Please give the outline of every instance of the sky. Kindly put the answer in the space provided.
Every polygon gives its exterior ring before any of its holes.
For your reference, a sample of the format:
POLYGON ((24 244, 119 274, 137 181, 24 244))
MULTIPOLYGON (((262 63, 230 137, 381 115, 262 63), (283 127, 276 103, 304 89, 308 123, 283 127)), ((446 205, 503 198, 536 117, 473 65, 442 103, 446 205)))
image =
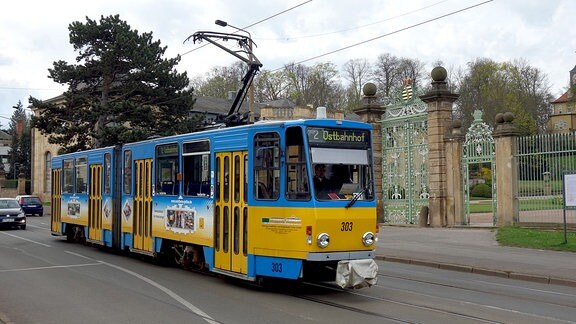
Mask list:
POLYGON ((77 55, 69 41, 68 25, 76 21, 86 23, 86 17, 98 21, 101 16, 118 15, 136 31, 153 33, 153 39, 167 47, 164 59, 182 55, 180 63, 175 67, 178 72, 187 72, 190 78, 203 75, 213 67, 230 65, 238 59, 213 45, 197 44, 183 41, 197 31, 235 32, 234 27, 248 30, 256 45, 254 53, 266 70, 277 70, 290 63, 314 64, 330 62, 340 68, 350 59, 364 59, 374 64, 380 54, 385 54, 421 60, 430 71, 439 60, 449 73, 466 68, 466 64, 479 58, 488 58, 498 62, 523 60, 546 75, 553 95, 558 98, 568 87, 570 70, 576 66, 576 30, 574 26, 575 0, 413 0, 409 1, 391 0, 207 0, 100 0, 94 1, 44 0, 19 0, 4 3, 0 15, 0 128, 5 128, 19 100, 27 108, 30 95, 44 101, 65 92, 66 87, 48 79, 48 70, 59 59, 75 65, 77 55), (216 19, 228 21, 229 27, 214 25, 216 19))

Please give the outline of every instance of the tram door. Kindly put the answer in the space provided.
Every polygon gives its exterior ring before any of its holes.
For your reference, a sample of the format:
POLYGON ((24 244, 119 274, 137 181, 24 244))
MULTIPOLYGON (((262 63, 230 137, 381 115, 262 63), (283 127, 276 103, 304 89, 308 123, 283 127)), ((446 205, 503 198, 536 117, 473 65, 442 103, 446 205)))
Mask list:
POLYGON ((61 233, 61 180, 60 176, 61 172, 61 169, 52 169, 52 184, 51 188, 52 192, 51 197, 51 231, 54 233, 61 233))
POLYGON ((133 235, 134 239, 133 244, 133 248, 141 251, 152 252, 152 247, 153 247, 151 234, 152 198, 151 194, 152 186, 152 159, 147 159, 143 160, 135 160, 135 181, 134 204, 134 214, 133 235))
POLYGON ((89 193, 88 224, 89 227, 88 232, 88 239, 92 241, 102 242, 102 165, 100 164, 90 165, 90 189, 89 193))
POLYGON ((216 153, 216 173, 217 187, 215 209, 215 268, 243 274, 247 274, 247 237, 248 239, 247 224, 248 219, 246 199, 247 199, 247 151, 216 153))

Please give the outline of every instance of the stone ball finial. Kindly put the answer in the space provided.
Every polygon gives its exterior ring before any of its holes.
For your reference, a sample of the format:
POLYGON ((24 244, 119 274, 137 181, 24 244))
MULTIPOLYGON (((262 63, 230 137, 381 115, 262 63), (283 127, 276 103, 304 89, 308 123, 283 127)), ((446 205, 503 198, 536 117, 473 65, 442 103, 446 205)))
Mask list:
POLYGON ((363 87, 363 92, 365 96, 375 96, 377 89, 376 85, 374 83, 368 82, 363 87))
POLYGON ((432 79, 437 82, 441 81, 445 81, 447 77, 447 72, 445 68, 441 66, 436 66, 438 67, 433 68, 431 74, 432 79))
POLYGON ((504 121, 504 114, 502 113, 497 113, 495 117, 495 120, 497 124, 502 124, 504 121))
POLYGON ((503 114, 504 122, 508 123, 512 123, 515 118, 514 114, 511 112, 506 112, 503 114))

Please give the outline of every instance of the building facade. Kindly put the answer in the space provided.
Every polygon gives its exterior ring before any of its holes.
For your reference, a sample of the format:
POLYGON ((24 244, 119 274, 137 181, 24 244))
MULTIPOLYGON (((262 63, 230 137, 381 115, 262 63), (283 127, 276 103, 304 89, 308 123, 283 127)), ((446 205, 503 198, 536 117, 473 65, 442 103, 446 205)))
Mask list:
POLYGON ((10 172, 12 166, 10 164, 9 160, 9 156, 11 140, 12 140, 10 135, 3 131, 0 131, 0 163, 3 168, 4 172, 6 173, 10 172))
POLYGON ((552 107, 552 113, 549 120, 548 129, 553 133, 567 133, 576 131, 576 98, 574 95, 576 88, 576 65, 570 72, 570 78, 569 89, 557 99, 551 103, 552 107))

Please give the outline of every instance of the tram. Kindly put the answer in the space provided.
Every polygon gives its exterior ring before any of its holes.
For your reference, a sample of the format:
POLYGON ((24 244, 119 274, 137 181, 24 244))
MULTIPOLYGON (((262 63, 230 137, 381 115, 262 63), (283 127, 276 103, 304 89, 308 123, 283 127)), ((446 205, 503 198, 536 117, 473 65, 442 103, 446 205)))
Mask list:
POLYGON ((311 281, 335 281, 342 287, 361 288, 375 284, 378 268, 373 260, 378 230, 376 212, 371 125, 360 122, 320 118, 305 120, 247 122, 249 115, 238 112, 254 77, 262 65, 252 51, 253 41, 247 36, 204 31, 195 33, 188 38, 196 41, 205 40, 227 51, 249 65, 246 74, 228 114, 203 131, 160 138, 55 156, 52 160, 51 233, 72 240, 176 262, 184 267, 252 281, 270 278, 311 281), (231 51, 213 39, 236 41, 243 50, 231 51))
POLYGON ((368 286, 375 281, 377 266, 373 260, 378 231, 376 213, 371 126, 361 122, 327 119, 262 121, 247 125, 203 131, 54 156, 52 162, 51 233, 68 239, 175 261, 184 267, 203 270, 252 281, 267 277, 312 281, 344 281, 340 286, 359 287, 368 286), (316 167, 323 167, 327 181, 321 191, 314 180, 316 167), (362 282, 350 283, 346 273, 356 279, 361 272, 362 282))

